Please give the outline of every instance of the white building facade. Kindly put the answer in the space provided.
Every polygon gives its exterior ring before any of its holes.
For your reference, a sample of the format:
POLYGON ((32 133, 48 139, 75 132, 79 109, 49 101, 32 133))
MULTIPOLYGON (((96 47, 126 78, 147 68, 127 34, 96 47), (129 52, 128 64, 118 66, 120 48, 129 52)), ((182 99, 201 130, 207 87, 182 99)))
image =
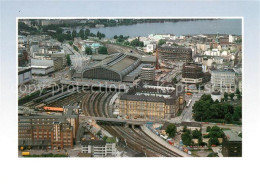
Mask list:
POLYGON ((32 78, 32 71, 30 67, 26 68, 18 68, 18 85, 20 85, 30 82, 32 78))
POLYGON ((211 78, 211 82, 213 89, 220 90, 218 91, 225 92, 234 92, 235 90, 235 73, 233 69, 229 69, 227 70, 216 70, 212 71, 211 78))
POLYGON ((89 140, 87 141, 82 141, 81 146, 81 153, 88 153, 92 155, 94 157, 112 157, 116 156, 116 143, 106 143, 105 141, 101 140, 89 140))

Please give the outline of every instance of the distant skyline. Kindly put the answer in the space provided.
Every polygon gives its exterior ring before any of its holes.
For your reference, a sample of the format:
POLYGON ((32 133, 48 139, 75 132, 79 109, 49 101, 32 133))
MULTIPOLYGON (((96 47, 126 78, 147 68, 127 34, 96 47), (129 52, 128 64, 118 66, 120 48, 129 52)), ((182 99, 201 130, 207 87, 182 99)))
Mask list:
MULTIPOLYGON (((80 18, 70 18, 64 17, 55 19, 55 17, 52 19, 27 19, 33 21, 41 21, 45 20, 56 21, 68 21, 75 20, 75 25, 70 29, 65 29, 70 31, 75 30, 78 32, 83 28, 86 29, 82 26, 87 26, 95 35, 98 31, 105 34, 107 38, 111 38, 115 35, 123 35, 133 37, 142 36, 146 36, 150 34, 174 34, 178 36, 183 35, 211 34, 225 34, 242 35, 242 18, 216 18, 212 19, 204 18, 197 19, 197 18, 182 19, 174 18, 160 18, 156 19, 152 18, 128 18, 126 19, 118 17, 112 18, 99 18, 95 19, 87 18, 86 19, 80 18), (88 22, 78 23, 83 20, 94 20, 96 23, 88 22), (103 27, 96 27, 97 24, 105 26, 103 27), (119 20, 123 20, 123 22, 118 23, 119 20)), ((67 22, 60 22, 62 24, 71 24, 67 22)), ((22 18, 18 20, 28 20, 23 18, 22 18)), ((67 25, 60 25, 63 26, 67 25)))

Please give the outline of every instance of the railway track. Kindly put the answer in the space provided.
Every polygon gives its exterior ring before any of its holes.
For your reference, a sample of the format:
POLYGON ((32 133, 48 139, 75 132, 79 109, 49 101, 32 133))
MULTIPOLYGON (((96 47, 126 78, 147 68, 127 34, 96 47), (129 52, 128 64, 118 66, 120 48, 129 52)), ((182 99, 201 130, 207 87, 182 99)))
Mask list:
POLYGON ((132 127, 131 131, 132 129, 134 133, 135 132, 138 136, 139 135, 145 140, 148 142, 153 142, 153 145, 160 149, 165 151, 169 153, 169 154, 174 156, 177 157, 182 157, 182 156, 175 152, 174 152, 168 148, 162 145, 158 142, 145 133, 142 129, 137 130, 142 133, 139 133, 134 129, 132 127))
POLYGON ((100 100, 102 97, 104 93, 105 92, 100 92, 102 93, 99 93, 96 97, 94 101, 94 108, 93 106, 94 110, 94 116, 97 117, 102 117, 100 113, 99 106, 100 100))
POLYGON ((87 105, 88 111, 90 116, 93 116, 93 105, 92 107, 93 103, 93 98, 94 96, 94 99, 97 94, 95 91, 93 94, 92 92, 88 100, 87 105))
POLYGON ((89 114, 87 106, 87 102, 91 94, 89 92, 87 93, 86 94, 83 99, 82 101, 81 108, 84 114, 84 115, 89 116, 89 114))
POLYGON ((109 105, 109 103, 112 97, 114 96, 115 92, 105 93, 107 92, 90 92, 89 95, 84 96, 84 97, 82 100, 81 109, 82 107, 83 112, 86 116, 101 117, 113 118, 114 117, 112 108, 113 109, 112 105, 109 105))
POLYGON ((145 138, 141 135, 129 128, 123 129, 122 130, 120 126, 119 128, 121 132, 126 135, 128 134, 128 137, 132 137, 137 143, 147 148, 156 153, 160 154, 162 156, 169 157, 176 156, 169 152, 169 151, 164 149, 161 145, 154 145, 154 143, 149 139, 145 138), (131 133, 132 132, 131 136, 129 133, 131 133))
POLYGON ((78 104, 84 95, 83 93, 75 93, 70 96, 68 96, 62 99, 60 99, 49 104, 47 104, 48 106, 57 107, 61 107, 71 105, 73 104, 74 106, 76 102, 78 104))
POLYGON ((156 156, 175 157, 179 157, 180 155, 163 146, 148 136, 137 132, 135 129, 126 128, 119 126, 106 126, 102 125, 103 128, 107 130, 111 134, 123 140, 125 140, 129 147, 132 147, 132 149, 137 150, 137 148, 139 152, 150 152, 150 154, 154 154, 151 156, 156 156))
POLYGON ((134 150, 139 152, 144 153, 147 155, 145 156, 152 157, 157 157, 162 156, 155 153, 154 152, 149 150, 143 146, 137 143, 136 141, 130 140, 125 139, 120 132, 115 131, 111 126, 107 126, 103 125, 101 126, 106 130, 112 135, 119 138, 124 141, 125 141, 125 142, 129 148, 134 149, 134 150))

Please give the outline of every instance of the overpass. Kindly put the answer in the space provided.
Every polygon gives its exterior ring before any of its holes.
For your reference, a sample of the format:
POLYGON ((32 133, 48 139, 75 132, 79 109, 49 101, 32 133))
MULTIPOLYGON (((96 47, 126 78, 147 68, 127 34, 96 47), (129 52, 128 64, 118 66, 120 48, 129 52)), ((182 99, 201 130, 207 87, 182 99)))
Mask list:
POLYGON ((109 125, 114 126, 112 125, 127 126, 141 126, 145 124, 146 124, 147 121, 131 121, 120 119, 112 118, 96 117, 91 118, 95 120, 96 120, 97 124, 102 125, 109 125))

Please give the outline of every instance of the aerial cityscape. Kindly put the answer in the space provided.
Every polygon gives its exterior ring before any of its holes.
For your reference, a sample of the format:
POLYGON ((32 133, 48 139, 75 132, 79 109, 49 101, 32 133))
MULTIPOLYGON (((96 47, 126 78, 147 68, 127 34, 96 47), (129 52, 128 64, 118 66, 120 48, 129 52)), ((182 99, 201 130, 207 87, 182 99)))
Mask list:
POLYGON ((87 19, 18 19, 17 47, 18 83, 18 157, 25 157, 242 157, 242 41, 242 19, 122 19, 118 18, 108 19, 87 19))

